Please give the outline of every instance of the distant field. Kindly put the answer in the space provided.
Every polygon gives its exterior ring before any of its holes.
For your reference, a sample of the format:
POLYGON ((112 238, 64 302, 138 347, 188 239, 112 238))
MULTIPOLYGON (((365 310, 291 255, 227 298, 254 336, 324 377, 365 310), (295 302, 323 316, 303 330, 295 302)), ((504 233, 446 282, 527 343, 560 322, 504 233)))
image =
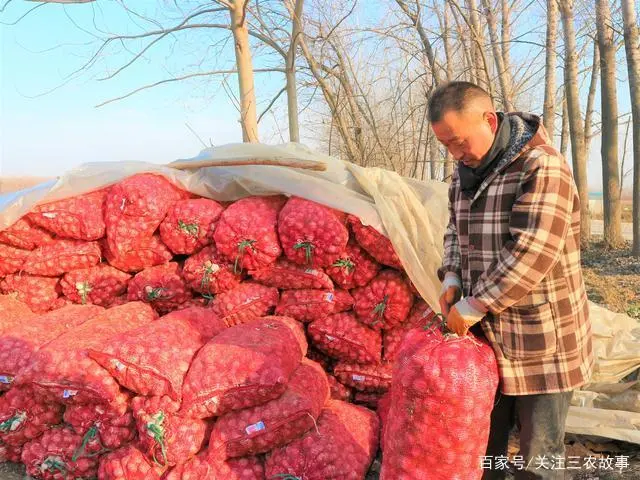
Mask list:
POLYGON ((22 189, 41 183, 50 179, 50 177, 6 177, 0 176, 0 193, 10 192, 22 189))

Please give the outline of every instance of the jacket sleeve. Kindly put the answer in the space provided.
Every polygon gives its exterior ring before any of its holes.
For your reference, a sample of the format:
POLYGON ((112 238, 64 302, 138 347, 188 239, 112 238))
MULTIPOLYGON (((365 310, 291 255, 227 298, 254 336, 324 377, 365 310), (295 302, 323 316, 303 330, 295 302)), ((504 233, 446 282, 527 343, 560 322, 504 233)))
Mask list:
POLYGON ((441 282, 443 281, 447 272, 454 272, 460 280, 461 278, 461 257, 457 230, 456 225, 455 206, 455 197, 456 179, 454 178, 451 183, 448 190, 449 220, 444 236, 444 253, 442 266, 436 271, 441 282))
POLYGON ((479 278, 473 288, 473 299, 496 315, 516 303, 535 288, 545 277, 558 261, 564 248, 571 221, 575 190, 573 179, 565 161, 557 156, 541 153, 525 163, 522 179, 511 214, 509 226, 511 239, 504 244, 496 261, 479 278))

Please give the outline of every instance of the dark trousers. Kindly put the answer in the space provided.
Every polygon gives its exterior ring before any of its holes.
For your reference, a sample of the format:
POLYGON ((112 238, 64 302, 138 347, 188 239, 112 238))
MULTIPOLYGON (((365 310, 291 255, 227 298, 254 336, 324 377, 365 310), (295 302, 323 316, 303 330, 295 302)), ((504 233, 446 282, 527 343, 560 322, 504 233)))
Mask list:
POLYGON ((489 461, 484 471, 483 480, 503 480, 506 475, 506 469, 498 469, 495 458, 507 456, 509 433, 518 419, 520 433, 520 456, 524 457, 518 463, 515 475, 516 480, 534 479, 549 480, 564 479, 565 470, 553 465, 552 459, 565 456, 564 440, 566 419, 571 398, 573 392, 516 396, 504 395, 498 392, 496 396, 495 405, 491 415, 491 426, 488 446, 485 459, 489 461))

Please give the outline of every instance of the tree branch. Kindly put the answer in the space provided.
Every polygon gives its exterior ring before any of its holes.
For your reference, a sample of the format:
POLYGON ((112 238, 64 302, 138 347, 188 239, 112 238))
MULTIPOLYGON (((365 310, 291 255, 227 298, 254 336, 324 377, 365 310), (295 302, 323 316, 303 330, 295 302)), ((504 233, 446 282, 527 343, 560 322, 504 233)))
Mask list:
POLYGON ((271 101, 264 111, 260 114, 257 120, 257 124, 258 123, 260 122, 262 117, 268 112, 275 103, 280 96, 286 91, 286 87, 287 86, 283 87, 271 101))
MULTIPOLYGON (((103 106, 129 97, 141 91, 149 89, 163 84, 175 82, 195 77, 210 76, 220 74, 233 74, 238 73, 237 70, 213 70, 215 71, 193 73, 178 77, 161 80, 157 82, 140 87, 122 96, 111 99, 96 105, 95 109, 103 106)), ((270 68, 268 69, 255 69, 254 73, 276 72, 285 73, 284 69, 276 68, 270 68)))

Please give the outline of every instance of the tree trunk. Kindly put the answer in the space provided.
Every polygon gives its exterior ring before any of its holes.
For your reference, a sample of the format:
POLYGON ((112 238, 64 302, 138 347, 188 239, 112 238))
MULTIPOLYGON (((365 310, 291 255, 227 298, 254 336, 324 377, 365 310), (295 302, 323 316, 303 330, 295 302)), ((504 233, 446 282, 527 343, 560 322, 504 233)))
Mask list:
POLYGON ((467 0, 468 7, 470 12, 470 18, 471 26, 475 40, 472 44, 472 54, 475 64, 477 67, 477 77, 480 85, 488 91, 491 91, 491 86, 489 82, 488 72, 485 63, 483 62, 484 54, 481 50, 484 44, 480 39, 484 38, 480 24, 476 0, 467 0))
POLYGON ((586 168, 584 133, 580 111, 578 81, 578 72, 577 51, 573 9, 575 0, 563 0, 560 4, 565 41, 565 65, 564 72, 568 114, 572 151, 573 171, 581 204, 581 248, 588 248, 590 237, 590 221, 588 197, 588 186, 586 168))
POLYGON ((247 25, 245 20, 246 8, 248 0, 236 0, 230 8, 231 26, 234 38, 236 62, 238 73, 240 104, 241 123, 244 142, 258 142, 257 114, 256 113, 256 99, 254 83, 254 77, 247 25))
POLYGON ((627 63, 632 114, 633 123, 632 127, 633 147, 633 243, 632 251, 633 255, 640 256, 640 43, 640 35, 636 17, 635 0, 622 0, 622 7, 624 23, 624 35, 627 63))
POLYGON ((621 210, 619 186, 618 137, 618 117, 616 75, 616 51, 609 0, 596 0, 596 23, 598 42, 601 54, 600 62, 602 75, 601 88, 601 106, 602 128, 601 145, 603 188, 604 236, 605 245, 610 248, 618 248, 624 244, 621 228, 621 210))
POLYGON ((566 95, 563 88, 562 110, 561 129, 560 152, 565 159, 567 159, 568 148, 569 144, 569 132, 568 113, 566 95))
POLYGON ((438 154, 437 141, 434 134, 430 137, 429 148, 430 174, 432 180, 438 180, 438 162, 435 160, 438 158, 438 154))
POLYGON ((296 60, 296 50, 301 32, 301 24, 304 0, 296 0, 292 18, 291 41, 287 52, 286 65, 286 82, 289 131, 289 138, 291 142, 300 142, 299 129, 297 88, 295 58, 296 60))
POLYGON ((490 87, 488 79, 488 73, 484 67, 483 69, 483 54, 480 50, 481 46, 485 43, 480 41, 482 37, 480 24, 476 0, 465 0, 466 6, 469 12, 469 24, 471 31, 471 36, 472 40, 471 45, 471 56, 475 70, 475 75, 478 85, 487 90, 488 92, 490 87))
POLYGON ((600 72, 600 49, 597 41, 594 41, 593 48, 593 56, 590 83, 586 106, 584 128, 585 154, 585 158, 588 160, 590 156, 590 149, 592 138, 593 121, 592 121, 595 105, 595 99, 600 72))
POLYGON ((556 49, 557 38, 558 8, 555 0, 547 0, 547 20, 546 43, 545 88, 543 118, 545 128, 553 141, 555 128, 555 110, 556 70, 557 58, 556 49))
POLYGON ((487 21, 494 59, 497 71, 502 99, 502 103, 504 111, 512 111, 513 107, 510 95, 511 83, 509 66, 505 65, 503 51, 500 46, 500 38, 499 40, 497 21, 490 0, 482 0, 485 16, 487 21))
POLYGON ((401 0, 396 0, 396 2, 411 22, 416 30, 420 39, 423 49, 423 51, 431 68, 432 73, 436 86, 440 85, 442 83, 440 73, 440 69, 436 63, 435 55, 430 41, 422 24, 420 3, 416 1, 416 8, 415 12, 410 9, 405 1, 401 0))

